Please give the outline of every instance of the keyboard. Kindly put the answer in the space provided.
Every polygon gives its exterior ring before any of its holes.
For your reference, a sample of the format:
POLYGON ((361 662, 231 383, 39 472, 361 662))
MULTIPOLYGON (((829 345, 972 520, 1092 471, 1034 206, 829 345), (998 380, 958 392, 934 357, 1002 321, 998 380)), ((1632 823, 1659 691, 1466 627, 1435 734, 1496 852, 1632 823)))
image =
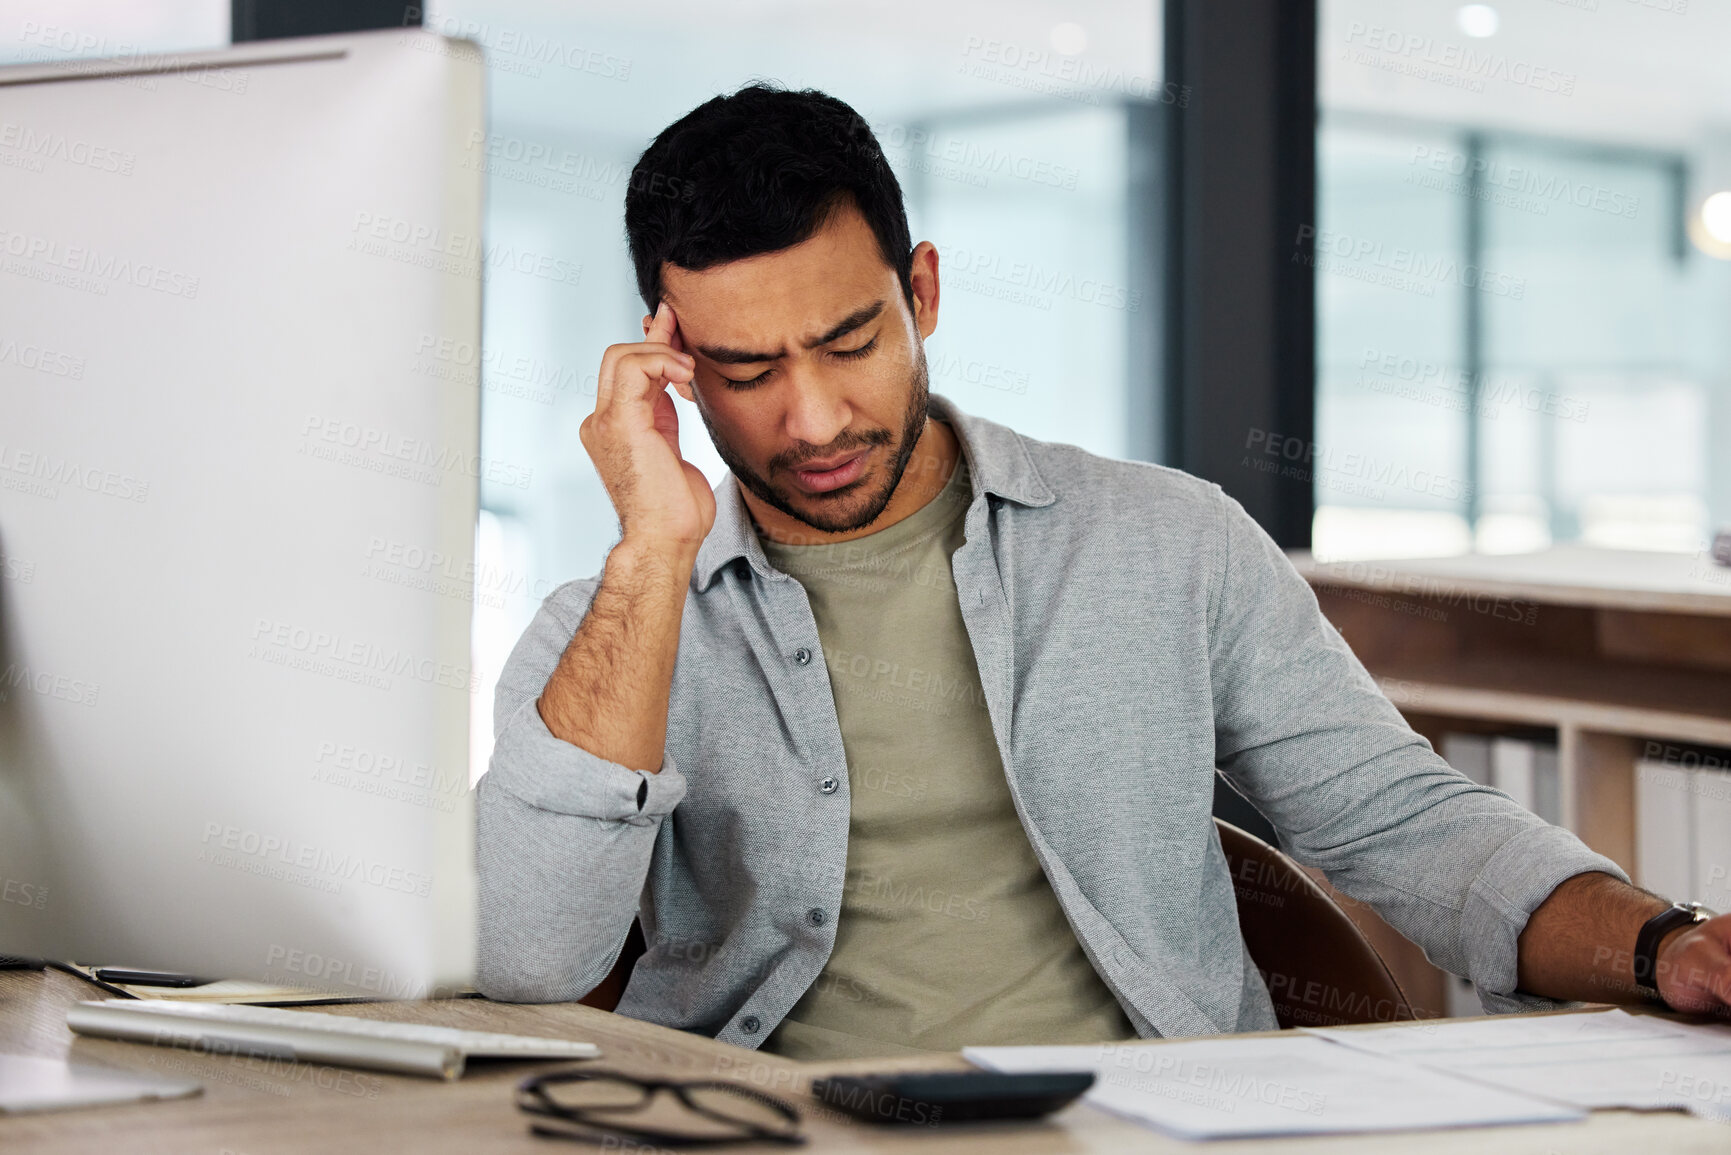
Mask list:
POLYGON ((165 1000, 99 1000, 80 1002, 68 1011, 68 1028, 79 1034, 185 1047, 216 1053, 328 1063, 450 1079, 460 1076, 468 1059, 591 1059, 601 1056, 595 1044, 580 1041, 477 1031, 422 1024, 376 1020, 304 1010, 228 1004, 188 1004, 165 1000))

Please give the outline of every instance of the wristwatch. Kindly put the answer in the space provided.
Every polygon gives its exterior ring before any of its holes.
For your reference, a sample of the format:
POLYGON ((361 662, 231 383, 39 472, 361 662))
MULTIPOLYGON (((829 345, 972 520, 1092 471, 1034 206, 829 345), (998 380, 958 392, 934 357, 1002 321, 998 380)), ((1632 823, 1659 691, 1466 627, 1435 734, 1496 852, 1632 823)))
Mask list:
POLYGON ((1653 997, 1659 997, 1656 963, 1656 953, 1661 940, 1671 931, 1682 926, 1708 921, 1715 914, 1697 902, 1674 902, 1672 906, 1654 916, 1645 923, 1638 934, 1633 956, 1633 971, 1636 987, 1653 997))

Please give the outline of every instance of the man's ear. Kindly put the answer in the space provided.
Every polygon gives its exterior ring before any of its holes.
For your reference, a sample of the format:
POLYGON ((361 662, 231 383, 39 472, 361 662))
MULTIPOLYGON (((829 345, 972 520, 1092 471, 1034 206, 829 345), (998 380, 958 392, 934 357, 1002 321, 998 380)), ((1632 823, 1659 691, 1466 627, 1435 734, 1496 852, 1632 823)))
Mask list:
POLYGON ((911 282, 914 318, 921 338, 930 337, 936 328, 940 293, 938 252, 930 241, 921 241, 912 252, 911 282))

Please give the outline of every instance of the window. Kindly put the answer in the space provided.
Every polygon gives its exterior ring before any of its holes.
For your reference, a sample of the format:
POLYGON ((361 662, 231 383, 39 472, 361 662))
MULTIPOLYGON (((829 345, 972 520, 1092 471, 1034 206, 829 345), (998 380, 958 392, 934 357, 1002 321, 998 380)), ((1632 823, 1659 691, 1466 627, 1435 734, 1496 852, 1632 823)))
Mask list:
POLYGON ((1713 255, 1700 210, 1707 197, 1731 184, 1731 141, 1711 129, 1715 111, 1731 99, 1731 78, 1716 64, 1731 27, 1720 8, 1598 0, 1569 4, 1532 0, 1497 5, 1498 20, 1468 19, 1447 3, 1324 0, 1319 41, 1323 115, 1318 138, 1318 450, 1315 552, 1335 557, 1526 551, 1569 542, 1624 548, 1698 551, 1714 525, 1731 522, 1731 467, 1709 447, 1731 444, 1731 349, 1725 339, 1731 264, 1713 255))

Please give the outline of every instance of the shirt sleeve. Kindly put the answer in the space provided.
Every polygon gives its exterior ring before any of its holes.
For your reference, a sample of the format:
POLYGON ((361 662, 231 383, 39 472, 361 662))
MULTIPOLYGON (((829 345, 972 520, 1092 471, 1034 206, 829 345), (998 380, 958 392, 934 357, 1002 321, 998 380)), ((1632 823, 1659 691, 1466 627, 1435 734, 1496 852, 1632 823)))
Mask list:
POLYGON ((596 581, 562 585, 543 604, 506 661, 495 698, 495 749, 477 789, 477 867, 479 884, 477 989, 492 999, 527 1002, 571 1001, 588 994, 610 971, 635 916, 659 828, 684 795, 686 782, 669 755, 658 774, 632 770, 551 735, 540 715, 537 700, 593 599, 596 581))
POLYGON ((1409 726, 1321 612, 1312 590, 1279 549, 1235 501, 1219 493, 1216 575, 1208 609, 1217 766, 1276 828, 1286 851, 1299 862, 1319 868, 1339 890, 1369 904, 1403 935, 1420 945, 1434 965, 1473 981, 1487 1012, 1551 1009, 1572 1004, 1517 991, 1517 940, 1529 917, 1562 880, 1595 870, 1629 881, 1617 863, 1588 849, 1572 832, 1545 822, 1501 792, 1475 783, 1446 764, 1409 726))

